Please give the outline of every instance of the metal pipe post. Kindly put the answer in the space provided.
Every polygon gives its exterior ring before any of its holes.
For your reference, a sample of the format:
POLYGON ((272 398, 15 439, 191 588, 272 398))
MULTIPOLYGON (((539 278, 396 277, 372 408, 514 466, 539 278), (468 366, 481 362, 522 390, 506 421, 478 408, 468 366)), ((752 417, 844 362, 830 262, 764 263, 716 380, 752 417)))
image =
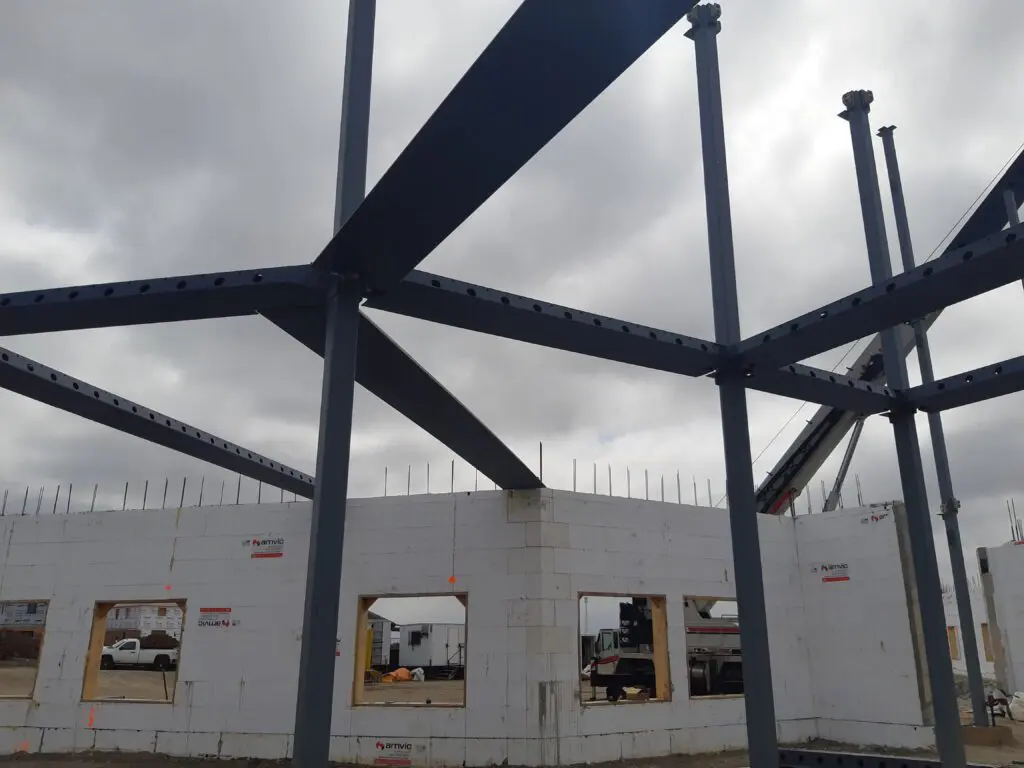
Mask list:
MULTIPOLYGON (((941 764, 947 768, 964 768, 966 764, 950 656, 946 639, 944 610, 914 413, 911 407, 895 407, 890 413, 906 510, 908 531, 918 594, 925 649, 933 699, 935 737, 941 764)), ((892 271, 868 115, 873 97, 870 91, 852 91, 842 96, 846 110, 839 115, 849 122, 872 281, 877 284, 891 279, 892 271)), ((884 371, 890 388, 898 391, 908 388, 906 361, 900 351, 895 329, 889 329, 881 333, 884 371)))
MULTIPOLYGON (((960 503, 954 493, 942 419, 939 412, 927 413, 940 494, 942 512, 949 552, 959 619, 964 642, 965 659, 971 696, 974 726, 982 727, 989 725, 984 683, 980 665, 973 613, 970 600, 969 586, 958 520, 960 503)), ((903 267, 906 272, 914 269, 916 265, 893 133, 895 126, 880 128, 878 134, 882 140, 903 267)), ((922 380, 923 384, 932 384, 935 378, 926 330, 920 321, 915 321, 913 325, 922 380)))
MULTIPOLYGON (((717 375, 726 463, 726 481, 740 626, 749 757, 750 768, 766 768, 778 765, 778 746, 768 634, 745 391, 742 370, 721 369, 717 375)), ((716 342, 728 346, 741 340, 733 247, 717 43, 721 11, 718 4, 697 5, 687 14, 692 27, 685 35, 695 42, 699 105, 716 342)))
MULTIPOLYGON (((294 735, 293 764, 298 768, 327 768, 329 759, 336 662, 335 655, 341 588, 358 325, 361 288, 357 275, 339 275, 329 295, 316 474, 311 524, 294 735)), ((375 13, 375 0, 351 0, 349 7, 334 227, 335 234, 364 199, 366 171, 375 13)))

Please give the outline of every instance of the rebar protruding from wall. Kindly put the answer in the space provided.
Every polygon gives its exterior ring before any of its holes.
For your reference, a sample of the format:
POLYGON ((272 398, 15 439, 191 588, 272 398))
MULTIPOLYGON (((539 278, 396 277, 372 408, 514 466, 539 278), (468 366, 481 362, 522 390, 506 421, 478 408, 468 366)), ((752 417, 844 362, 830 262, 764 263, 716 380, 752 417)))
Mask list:
POLYGON ((148 478, 144 483, 144 489, 142 501, 142 510, 145 511, 147 502, 148 494, 148 478))
POLYGON ((2 506, 0 506, 0 516, 4 515, 6 509, 9 492, 9 489, 5 489, 3 497, 2 506))
POLYGON ((29 494, 29 488, 27 485, 23 501, 23 504, 21 512, 22 515, 26 514, 27 503, 29 494))
POLYGON ((95 508, 95 504, 98 491, 98 483, 94 484, 94 488, 90 505, 89 511, 93 512, 95 508))
POLYGON ((186 490, 187 481, 187 477, 184 477, 183 479, 180 498, 179 505, 178 509, 182 509, 184 506, 184 501, 186 490))
POLYGON ((52 511, 52 514, 56 514, 57 505, 58 505, 60 491, 61 489, 61 485, 58 485, 54 500, 52 511))

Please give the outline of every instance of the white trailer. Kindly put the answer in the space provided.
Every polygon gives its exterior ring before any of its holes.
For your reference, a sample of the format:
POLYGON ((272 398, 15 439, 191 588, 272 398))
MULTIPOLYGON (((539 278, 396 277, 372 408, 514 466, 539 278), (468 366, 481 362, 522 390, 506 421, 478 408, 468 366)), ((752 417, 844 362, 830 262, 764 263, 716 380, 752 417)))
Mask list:
POLYGON ((421 666, 430 677, 432 672, 447 670, 460 674, 466 663, 466 629, 464 624, 433 623, 402 625, 400 632, 399 664, 411 670, 421 666))

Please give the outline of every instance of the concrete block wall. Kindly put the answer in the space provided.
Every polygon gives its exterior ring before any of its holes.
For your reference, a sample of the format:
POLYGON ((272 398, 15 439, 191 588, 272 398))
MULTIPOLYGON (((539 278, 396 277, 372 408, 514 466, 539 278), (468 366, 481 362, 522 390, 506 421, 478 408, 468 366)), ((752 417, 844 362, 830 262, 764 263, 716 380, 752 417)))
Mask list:
POLYGON ((807 620, 807 637, 819 737, 854 744, 922 747, 934 743, 933 731, 925 724, 901 562, 894 509, 892 504, 800 517, 795 520, 800 580, 807 620))
POLYGON ((987 568, 982 564, 982 583, 995 656, 995 675, 998 686, 1009 693, 1024 690, 1024 543, 1010 542, 1000 546, 979 550, 979 559, 987 560, 987 568))
MULTIPOLYGON (((554 765, 713 750, 744 744, 743 699, 689 700, 682 607, 683 595, 735 597, 727 511, 551 491, 508 494, 497 492, 353 500, 348 509, 335 687, 332 759, 373 764, 379 740, 401 740, 411 745, 413 765, 554 765), (358 597, 467 593, 467 707, 351 706, 358 597), (672 702, 582 706, 579 699, 579 596, 589 592, 663 595, 667 598, 672 702)), ((0 600, 50 600, 46 633, 34 700, 0 700, 0 752, 105 749, 155 751, 174 755, 281 758, 290 755, 311 505, 289 504, 0 519, 5 554, 0 567, 0 600), (180 669, 174 703, 80 702, 93 605, 98 600, 158 600, 187 599, 180 669), (285 538, 283 558, 253 559, 245 542, 261 536, 285 538), (229 607, 237 625, 224 629, 196 625, 202 607, 229 607)), ((805 565, 829 552, 832 515, 797 519, 759 518, 780 738, 787 741, 864 732, 874 744, 904 738, 897 732, 844 729, 848 723, 879 722, 857 705, 822 718, 819 708, 864 678, 864 669, 850 664, 845 678, 816 657, 832 653, 839 640, 816 629, 824 601, 814 601, 805 565)), ((866 560, 864 577, 844 586, 847 609, 861 611, 897 583, 881 578, 884 546, 866 560), (869 581, 866 570, 873 562, 880 577, 869 581)), ((848 625, 843 647, 852 655, 871 656, 856 641, 882 632, 886 647, 900 647, 900 623, 895 615, 887 626, 848 625)), ((914 682, 898 675, 888 679, 884 694, 907 706, 914 682)), ((914 723, 895 703, 885 716, 900 726, 914 723)), ((866 532, 859 520, 839 528, 866 532)), ((890 670, 903 670, 894 654, 890 670)), ((873 528, 881 542, 885 526, 873 528)))

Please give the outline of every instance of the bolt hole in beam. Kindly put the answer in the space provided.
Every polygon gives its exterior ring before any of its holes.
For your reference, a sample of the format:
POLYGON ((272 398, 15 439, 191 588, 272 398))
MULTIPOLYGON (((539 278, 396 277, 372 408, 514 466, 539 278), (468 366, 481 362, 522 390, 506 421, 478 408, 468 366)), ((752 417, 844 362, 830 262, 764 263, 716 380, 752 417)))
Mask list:
POLYGON ((181 452, 307 498, 312 498, 314 480, 312 476, 272 460, 160 413, 143 408, 136 403, 68 376, 5 349, 0 354, 0 387, 102 424, 181 452))
POLYGON ((255 314, 264 309, 323 305, 327 299, 322 275, 307 265, 299 266, 173 277, 141 281, 131 281, 39 291, 35 290, 0 295, 0 336, 213 318, 255 314))

